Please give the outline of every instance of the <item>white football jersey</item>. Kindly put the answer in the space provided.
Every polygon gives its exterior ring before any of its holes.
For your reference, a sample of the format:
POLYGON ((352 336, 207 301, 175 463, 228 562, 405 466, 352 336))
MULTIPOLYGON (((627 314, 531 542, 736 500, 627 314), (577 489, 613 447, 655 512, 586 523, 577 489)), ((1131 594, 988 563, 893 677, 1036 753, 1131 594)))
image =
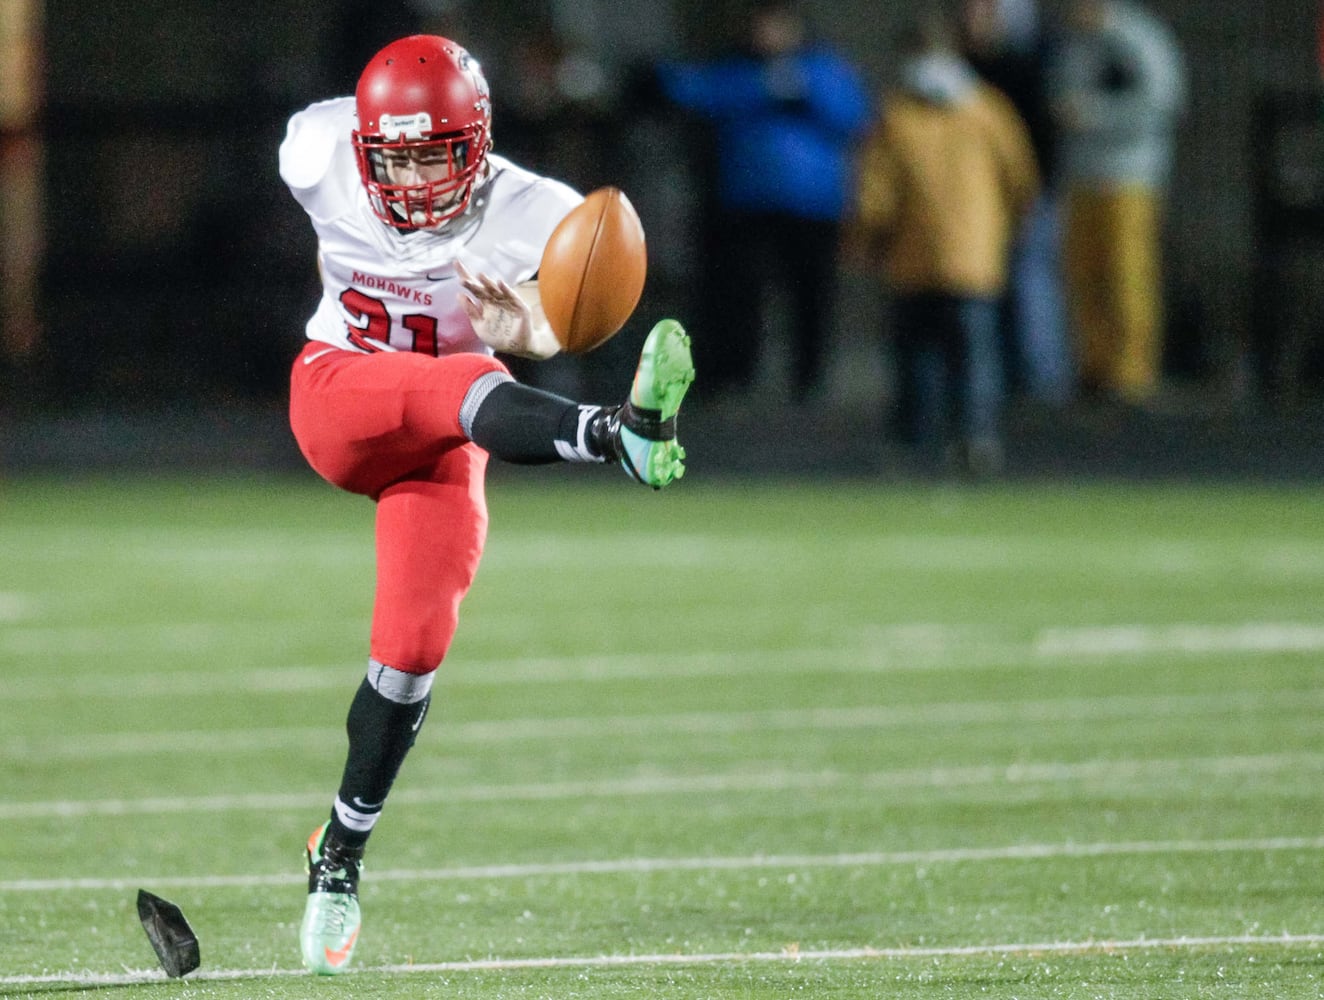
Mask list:
POLYGON ((318 238, 318 265, 324 290, 318 308, 306 326, 309 339, 363 352, 386 349, 438 354, 466 352, 493 353, 477 336, 459 302, 460 286, 453 267, 458 259, 472 274, 486 273, 515 285, 536 275, 544 246, 558 222, 584 198, 568 185, 530 172, 501 157, 489 153, 487 180, 476 190, 466 213, 437 230, 399 231, 374 216, 359 176, 350 133, 356 126, 354 99, 338 98, 314 104, 292 117, 279 152, 280 174, 308 214, 318 238))

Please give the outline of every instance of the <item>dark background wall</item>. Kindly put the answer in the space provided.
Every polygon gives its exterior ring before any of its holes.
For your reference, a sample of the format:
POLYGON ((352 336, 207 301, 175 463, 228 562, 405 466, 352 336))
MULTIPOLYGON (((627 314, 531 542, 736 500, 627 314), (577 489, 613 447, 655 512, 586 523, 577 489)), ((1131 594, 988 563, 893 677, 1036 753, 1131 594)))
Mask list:
MULTIPOLYGON (((580 184, 619 183, 634 195, 654 248, 648 304, 681 310, 695 269, 694 137, 627 104, 630 68, 660 55, 704 54, 728 36, 737 0, 604 0, 554 3, 523 0, 384 2, 294 0, 147 0, 115 5, 48 0, 45 19, 46 107, 40 129, 45 141, 48 232, 41 290, 43 337, 36 361, 8 365, 6 405, 50 409, 149 408, 172 402, 278 398, 314 294, 311 235, 276 174, 275 153, 288 114, 313 99, 349 91, 364 59, 381 43, 412 30, 433 30, 459 37, 482 60, 495 89, 497 148, 580 184), (567 115, 539 105, 534 43, 552 36, 582 56, 580 82, 602 84, 567 115)), ((1191 109, 1182 127, 1169 216, 1169 369, 1220 395, 1253 394, 1256 345, 1266 329, 1294 323, 1311 354, 1321 285, 1313 213, 1324 198, 1317 90, 1316 0, 1153 0, 1187 49, 1191 109)), ((806 4, 820 31, 854 57, 877 85, 889 74, 893 30, 915 4, 828 0, 806 4)), ((849 355, 860 328, 878 323, 871 289, 847 282, 838 354, 849 355)), ((846 363, 838 369, 871 379, 871 370, 846 363)))

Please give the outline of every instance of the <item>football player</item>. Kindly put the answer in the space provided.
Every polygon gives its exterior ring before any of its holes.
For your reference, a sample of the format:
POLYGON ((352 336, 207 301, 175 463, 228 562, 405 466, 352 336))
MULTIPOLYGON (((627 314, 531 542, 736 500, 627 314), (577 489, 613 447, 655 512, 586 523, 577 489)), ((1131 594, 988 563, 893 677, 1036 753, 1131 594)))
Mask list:
POLYGON ((640 483, 659 489, 682 475, 684 452, 675 436, 675 416, 694 374, 687 335, 675 320, 662 320, 649 333, 627 401, 615 406, 584 405, 516 382, 493 352, 540 359, 554 355, 559 345, 539 307, 535 279, 543 249, 555 226, 583 197, 564 184, 528 171, 492 152, 491 105, 481 68, 465 49, 447 38, 420 35, 399 39, 375 54, 361 74, 354 96, 318 102, 293 116, 280 149, 280 173, 316 230, 322 296, 307 326, 308 342, 291 368, 290 422, 299 447, 312 468, 332 484, 375 500, 377 577, 367 673, 348 709, 348 755, 329 817, 307 840, 309 891, 300 933, 303 962, 313 972, 332 975, 347 968, 361 928, 357 888, 364 847, 427 712, 433 678, 451 643, 460 603, 476 573, 488 524, 483 481, 489 453, 512 463, 615 462, 640 483))

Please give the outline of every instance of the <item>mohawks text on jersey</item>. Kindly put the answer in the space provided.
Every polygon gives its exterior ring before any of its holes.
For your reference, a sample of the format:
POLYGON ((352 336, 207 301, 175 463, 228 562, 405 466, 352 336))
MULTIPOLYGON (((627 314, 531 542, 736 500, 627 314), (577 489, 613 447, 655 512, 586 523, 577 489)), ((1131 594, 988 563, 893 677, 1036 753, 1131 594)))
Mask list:
POLYGON ((355 270, 352 274, 352 283, 388 293, 420 305, 429 306, 433 305, 433 295, 411 288, 396 281, 368 274, 355 270))

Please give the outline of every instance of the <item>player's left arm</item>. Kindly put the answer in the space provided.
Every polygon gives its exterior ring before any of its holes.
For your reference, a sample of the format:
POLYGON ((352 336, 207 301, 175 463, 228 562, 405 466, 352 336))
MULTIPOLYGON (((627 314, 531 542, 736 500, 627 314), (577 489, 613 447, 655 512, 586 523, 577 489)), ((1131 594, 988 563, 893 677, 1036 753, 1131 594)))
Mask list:
POLYGON ((498 352, 536 360, 545 360, 560 352, 560 345, 547 320, 543 310, 536 279, 513 286, 503 279, 483 273, 473 275, 457 261, 455 267, 463 290, 460 295, 460 302, 479 339, 498 352))

